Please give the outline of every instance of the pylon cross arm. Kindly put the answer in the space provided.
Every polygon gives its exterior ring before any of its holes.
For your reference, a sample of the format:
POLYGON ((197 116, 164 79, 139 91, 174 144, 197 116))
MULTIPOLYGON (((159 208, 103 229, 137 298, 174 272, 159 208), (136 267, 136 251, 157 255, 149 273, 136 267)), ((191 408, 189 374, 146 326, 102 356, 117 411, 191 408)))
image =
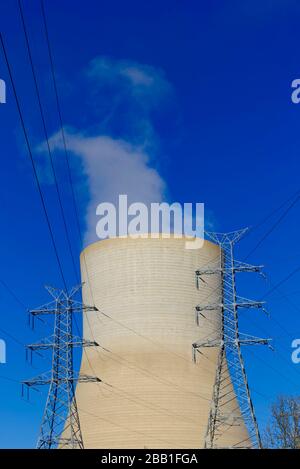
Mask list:
POLYGON ((213 304, 203 305, 197 305, 195 309, 199 312, 202 311, 213 311, 218 309, 222 309, 223 308, 223 304, 221 303, 217 304, 213 304))
MULTIPOLYGON (((33 351, 38 350, 44 350, 48 349, 59 348, 59 345, 54 341, 49 341, 45 340, 38 343, 30 344, 26 346, 26 348, 33 351)), ((71 340, 66 342, 66 346, 77 347, 86 347, 99 346, 99 345, 96 341, 92 341, 75 337, 74 336, 71 340)))
POLYGON ((57 310, 58 309, 52 308, 40 308, 42 309, 38 309, 30 310, 29 313, 34 316, 40 315, 55 314, 56 314, 57 310))
POLYGON ((212 339, 214 340, 202 341, 194 342, 192 345, 193 348, 196 349, 203 347, 218 347, 222 345, 223 343, 223 341, 219 339, 212 339))
POLYGON ((76 375, 61 378, 57 377, 40 375, 35 378, 28 380, 22 381, 22 384, 29 386, 29 387, 34 386, 38 386, 47 385, 53 382, 57 384, 60 384, 66 382, 77 382, 81 383, 92 382, 99 382, 103 381, 100 378, 92 376, 86 375, 80 375, 76 376, 76 375))
POLYGON ((239 339, 239 343, 242 345, 259 345, 259 344, 263 345, 267 345, 270 347, 271 347, 270 342, 271 344, 272 339, 268 338, 267 339, 263 338, 258 338, 254 339, 239 339))
POLYGON ((210 268, 200 269, 196 270, 196 276, 200 277, 204 275, 209 275, 222 274, 230 272, 249 272, 260 273, 264 266, 260 265, 261 266, 255 266, 241 263, 229 268, 215 267, 217 268, 210 268))

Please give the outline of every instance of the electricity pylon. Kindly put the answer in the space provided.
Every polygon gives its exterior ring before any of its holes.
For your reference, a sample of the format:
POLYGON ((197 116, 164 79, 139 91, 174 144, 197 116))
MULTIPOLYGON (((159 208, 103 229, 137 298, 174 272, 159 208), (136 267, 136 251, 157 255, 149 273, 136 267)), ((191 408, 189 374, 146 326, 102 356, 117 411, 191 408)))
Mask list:
POLYGON ((97 311, 96 306, 87 306, 74 299, 75 294, 80 290, 82 286, 76 286, 69 293, 46 286, 48 293, 53 297, 53 301, 29 312, 33 323, 36 316, 55 315, 54 334, 38 343, 27 345, 27 352, 32 357, 33 351, 52 349, 52 369, 32 379, 23 382, 28 388, 43 385, 49 385, 49 390, 36 449, 70 448, 75 449, 83 449, 84 447, 75 395, 75 383, 101 382, 99 378, 74 372, 73 353, 74 347, 82 347, 99 346, 96 342, 85 340, 73 335, 73 314, 89 311, 97 311))
POLYGON ((216 331, 215 336, 206 340, 195 342, 193 346, 193 356, 196 361, 196 353, 201 352, 201 348, 208 347, 214 347, 218 349, 218 355, 217 366, 212 398, 204 444, 205 448, 221 448, 218 442, 223 433, 232 427, 245 424, 248 432, 248 437, 232 446, 236 448, 262 448, 262 443, 248 384, 241 348, 244 345, 255 345, 260 344, 269 345, 270 339, 262 339, 239 332, 239 320, 238 309, 243 308, 260 308, 264 310, 264 303, 259 301, 252 301, 237 295, 236 286, 236 272, 261 272, 262 266, 254 266, 234 260, 234 246, 241 238, 248 229, 227 233, 218 233, 206 232, 207 237, 220 246, 221 251, 217 261, 210 266, 196 271, 197 284, 199 289, 199 280, 205 281, 203 277, 211 275, 220 275, 221 297, 217 303, 196 306, 196 312, 197 322, 199 322, 199 315, 205 316, 210 311, 216 311, 220 314, 221 322, 221 330, 216 331), (238 407, 234 407, 237 398, 238 407))

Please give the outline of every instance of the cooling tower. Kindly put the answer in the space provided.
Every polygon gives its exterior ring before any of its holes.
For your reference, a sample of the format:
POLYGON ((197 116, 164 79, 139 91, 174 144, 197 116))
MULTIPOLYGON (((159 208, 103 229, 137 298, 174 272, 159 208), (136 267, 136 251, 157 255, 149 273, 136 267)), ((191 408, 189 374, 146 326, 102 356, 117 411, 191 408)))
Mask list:
MULTIPOLYGON (((103 383, 82 383, 77 385, 76 396, 85 448, 173 448, 203 448, 217 364, 218 349, 209 349, 202 355, 198 354, 196 364, 192 358, 192 342, 220 333, 221 325, 220 315, 213 311, 206 312, 207 318, 200 317, 198 326, 195 320, 195 305, 220 301, 220 279, 218 275, 209 277, 196 288, 195 271, 220 257, 219 247, 205 240, 202 249, 190 250, 185 248, 185 239, 161 238, 156 239, 146 238, 119 238, 100 241, 87 247, 81 255, 81 262, 84 304, 96 305, 100 312, 88 312, 84 317, 84 338, 98 342, 99 347, 86 348, 82 358, 81 373, 98 376, 103 383)), ((228 447, 248 438, 244 423, 227 427, 219 438, 218 445, 228 447)), ((235 397, 229 404, 228 411, 236 411, 237 403, 235 397)))

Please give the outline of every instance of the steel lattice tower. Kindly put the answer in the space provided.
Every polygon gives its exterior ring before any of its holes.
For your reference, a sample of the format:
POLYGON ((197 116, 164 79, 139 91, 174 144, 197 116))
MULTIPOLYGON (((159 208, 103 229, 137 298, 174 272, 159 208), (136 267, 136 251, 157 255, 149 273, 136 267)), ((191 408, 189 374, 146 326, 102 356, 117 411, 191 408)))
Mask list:
POLYGON ((196 305, 196 315, 198 321, 200 313, 205 319, 205 312, 216 310, 221 316, 221 331, 216 332, 213 336, 204 341, 198 341, 193 344, 193 356, 196 361, 196 352, 201 352, 201 347, 218 347, 218 360, 211 406, 205 438, 205 448, 219 448, 223 446, 217 443, 223 433, 233 426, 237 426, 244 422, 248 432, 248 437, 233 446, 235 448, 263 448, 249 388, 241 349, 241 345, 254 345, 258 344, 269 345, 270 339, 262 339, 239 332, 239 320, 238 309, 243 308, 264 308, 263 302, 257 301, 252 301, 237 295, 236 286, 236 272, 261 272, 262 266, 254 266, 234 260, 234 246, 248 229, 228 233, 216 233, 206 232, 207 237, 220 246, 221 254, 213 265, 196 271, 197 284, 199 288, 199 280, 206 281, 202 278, 208 275, 220 275, 222 291, 219 304, 196 305), (237 397, 237 408, 229 408, 237 397))
POLYGON ((68 448, 83 449, 84 447, 75 395, 75 383, 80 382, 100 382, 100 378, 79 374, 74 371, 73 354, 74 347, 83 347, 98 346, 96 342, 85 340, 73 335, 73 314, 89 311, 97 311, 97 307, 84 305, 80 302, 75 300, 74 297, 82 287, 74 287, 69 293, 64 291, 46 287, 54 301, 40 307, 29 312, 33 325, 35 317, 46 315, 55 315, 54 334, 38 343, 28 345, 26 349, 31 358, 34 351, 52 349, 52 370, 22 383, 30 388, 41 385, 49 385, 49 390, 37 445, 38 449, 68 448))

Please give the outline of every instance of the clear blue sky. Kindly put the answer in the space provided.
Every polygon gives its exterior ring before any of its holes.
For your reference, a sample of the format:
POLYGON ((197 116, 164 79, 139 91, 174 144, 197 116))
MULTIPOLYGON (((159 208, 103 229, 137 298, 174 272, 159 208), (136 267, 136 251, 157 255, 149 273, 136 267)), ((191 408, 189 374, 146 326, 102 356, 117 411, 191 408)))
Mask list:
MULTIPOLYGON (((65 123, 81 132, 85 130, 131 141, 137 139, 137 125, 126 126, 126 100, 123 96, 108 124, 103 124, 116 91, 114 87, 95 94, 84 72, 93 59, 102 57, 114 64, 139 64, 157 71, 169 88, 168 97, 159 105, 148 105, 147 110, 130 102, 131 111, 141 113, 150 130, 155 166, 168 188, 168 200, 183 202, 205 202, 210 219, 217 230, 228 231, 256 224, 299 188, 299 141, 300 107, 291 102, 291 81, 300 77, 299 29, 300 5, 296 0, 253 1, 173 1, 95 1, 48 0, 45 1, 65 123)), ((27 307, 34 307, 48 300, 43 284, 60 285, 60 280, 28 159, 2 53, 0 59, 0 75, 8 84, 7 105, 0 105, 0 150, 1 252, 0 275, 27 307)), ((267 297, 270 320, 254 310, 242 313, 241 330, 257 335, 274 337, 275 353, 258 348, 245 352, 247 371, 259 422, 265 424, 271 401, 280 393, 299 394, 300 366, 291 363, 291 340, 300 336, 300 272, 280 287, 285 299, 277 291, 267 297)), ((30 404, 21 400, 21 388, 18 383, 8 381, 1 376, 19 380, 33 376, 48 367, 48 362, 36 359, 36 370, 26 364, 23 348, 0 331, 0 338, 7 340, 7 364, 0 365, 0 447, 34 447, 46 395, 32 392, 30 404)), ((2 0, 0 6, 0 25, 14 72, 28 130, 33 148, 44 140, 16 0, 2 0)), ((300 264, 299 229, 300 204, 295 206, 281 224, 249 258, 249 262, 264 264, 270 282, 277 283, 300 264)), ((59 129, 38 0, 24 1, 24 7, 45 107, 50 136, 59 129)), ((26 326, 26 312, 0 284, 0 326, 26 344, 49 333, 50 329, 41 325, 34 334, 26 326)), ((47 172, 39 162, 48 207, 69 285, 75 283, 53 186, 47 183, 47 172)), ((239 292, 245 296, 259 299, 271 287, 262 279, 257 280, 246 274, 246 278, 239 281, 239 292)), ((58 158, 56 164, 69 226, 73 226, 74 220, 65 166, 58 158)), ((276 216, 241 241, 237 254, 242 260, 276 220, 276 216)), ((79 180, 81 221, 83 225, 88 196, 79 180)), ((71 233, 74 250, 80 253, 80 244, 75 229, 71 233)))

